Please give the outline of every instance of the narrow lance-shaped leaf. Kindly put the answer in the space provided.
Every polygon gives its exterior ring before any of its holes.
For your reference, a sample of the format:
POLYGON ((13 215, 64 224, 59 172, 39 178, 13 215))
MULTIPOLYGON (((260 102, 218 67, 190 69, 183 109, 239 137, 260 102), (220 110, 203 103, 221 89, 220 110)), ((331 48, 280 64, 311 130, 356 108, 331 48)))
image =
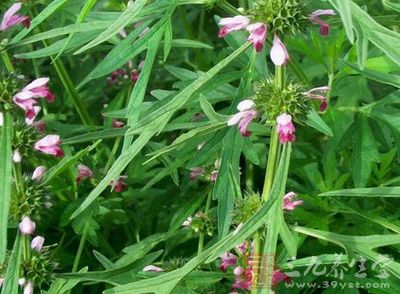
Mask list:
POLYGON ((75 218, 87 208, 109 185, 110 181, 112 180, 123 171, 130 162, 156 133, 163 128, 173 114, 183 106, 196 91, 209 81, 220 71, 251 45, 246 43, 235 51, 229 56, 216 65, 206 73, 202 75, 196 80, 178 94, 170 101, 162 107, 157 109, 146 117, 142 122, 145 129, 130 147, 118 157, 116 161, 102 180, 73 214, 70 218, 75 218))
POLYGON ((137 0, 125 10, 117 20, 106 30, 96 38, 76 52, 75 54, 79 54, 109 39, 113 36, 117 34, 137 16, 148 1, 149 0, 137 0))
POLYGON ((11 194, 12 172, 12 149, 11 145, 12 135, 12 126, 11 115, 7 110, 4 113, 3 125, 0 129, 1 133, 0 150, 0 264, 3 263, 5 258, 7 245, 7 237, 8 221, 9 209, 11 194))

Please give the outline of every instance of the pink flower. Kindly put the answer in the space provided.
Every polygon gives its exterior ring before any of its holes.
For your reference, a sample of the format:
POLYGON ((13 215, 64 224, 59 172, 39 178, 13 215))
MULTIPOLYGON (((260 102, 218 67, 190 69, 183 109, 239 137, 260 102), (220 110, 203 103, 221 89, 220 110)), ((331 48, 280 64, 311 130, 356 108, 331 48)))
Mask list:
POLYGON ((248 131, 248 127, 251 121, 257 116, 257 111, 253 109, 255 105, 253 101, 249 99, 241 101, 236 108, 240 111, 239 112, 233 115, 227 122, 228 126, 232 126, 237 124, 240 131, 243 136, 247 137, 251 135, 251 132, 248 131))
POLYGON ((20 163, 22 161, 22 157, 19 151, 17 150, 18 149, 14 150, 13 154, 13 158, 12 158, 14 163, 20 163))
POLYGON ((248 40, 249 41, 253 44, 253 46, 257 52, 260 52, 263 48, 267 34, 267 26, 263 23, 257 23, 251 24, 246 27, 246 28, 250 33, 248 40))
POLYGON ((0 112, 0 127, 2 127, 4 123, 4 117, 2 112, 0 112))
POLYGON ((240 15, 233 17, 223 18, 220 20, 219 25, 224 26, 220 29, 219 33, 219 37, 222 38, 224 37, 231 32, 240 30, 246 28, 248 24, 249 25, 250 21, 248 17, 240 15))
POLYGON ((28 216, 24 216, 26 217, 23 217, 21 222, 19 224, 19 228, 22 234, 27 235, 31 235, 34 233, 36 226, 35 222, 31 220, 28 216))
POLYGON ((25 284, 23 294, 33 294, 33 283, 29 281, 30 282, 28 282, 25 284))
POLYGON ((56 157, 63 157, 64 153, 60 146, 61 142, 60 137, 57 135, 48 135, 43 138, 35 143, 34 148, 36 150, 37 150, 46 154, 52 155, 56 157))
POLYGON ((45 131, 45 126, 46 128, 45 122, 44 120, 40 120, 36 122, 34 122, 32 123, 32 127, 33 127, 40 133, 44 133, 45 131))
POLYGON ((298 206, 303 204, 303 202, 302 200, 294 201, 293 200, 297 195, 293 192, 288 192, 283 198, 283 209, 287 211, 291 211, 295 209, 298 206))
POLYGON ((307 92, 303 93, 305 95, 309 98, 319 100, 321 101, 320 107, 320 111, 322 112, 325 111, 328 105, 327 102, 326 94, 329 90, 330 92, 330 87, 326 86, 322 86, 324 87, 320 87, 314 88, 307 92))
POLYGON ((124 123, 122 121, 114 120, 113 118, 112 123, 112 127, 115 128, 120 128, 124 127, 124 123))
POLYGON ((272 277, 272 285, 276 285, 283 281, 288 282, 290 281, 290 278, 284 273, 279 270, 275 270, 272 277))
POLYGON ((278 116, 276 122, 277 120, 277 131, 279 135, 280 142, 283 144, 288 143, 286 142, 291 142, 295 141, 295 128, 292 122, 292 118, 290 114, 285 113, 278 116))
POLYGON ((82 164, 79 164, 78 167, 78 175, 76 179, 77 183, 79 184, 83 179, 87 178, 91 178, 93 177, 93 173, 91 169, 88 167, 82 164))
POLYGON ((235 281, 232 286, 233 289, 239 289, 250 290, 252 285, 252 268, 250 267, 246 269, 244 269, 242 268, 236 271, 239 274, 237 275, 234 271, 235 275, 235 281))
POLYGON ((33 172, 31 179, 37 181, 43 180, 42 179, 45 173, 46 169, 46 167, 42 166, 40 166, 36 168, 33 172))
POLYGON ((145 267, 145 269, 144 267, 142 271, 145 272, 164 272, 165 270, 159 267, 153 265, 149 265, 145 267))
POLYGON ((318 24, 320 25, 320 29, 319 31, 320 35, 325 36, 329 34, 330 26, 330 25, 321 19, 320 16, 326 15, 331 16, 336 14, 335 11, 330 9, 324 10, 319 9, 319 10, 314 11, 310 16, 310 19, 314 22, 312 23, 318 24))
POLYGON ((112 186, 114 186, 114 190, 114 191, 118 193, 124 191, 126 189, 127 185, 125 182, 125 178, 126 180, 127 176, 120 176, 115 185, 114 185, 114 181, 111 181, 110 184, 112 186))
POLYGON ((31 125, 41 109, 40 106, 37 106, 37 98, 44 97, 50 103, 54 101, 54 95, 52 94, 47 86, 49 79, 47 78, 38 78, 29 84, 25 87, 13 97, 14 103, 23 110, 25 111, 25 120, 28 125, 31 125))
POLYGON ((1 23, 0 28, 1 31, 5 31, 11 27, 18 24, 22 24, 27 28, 29 28, 30 24, 30 22, 29 17, 25 16, 18 15, 17 13, 21 8, 21 3, 18 2, 14 4, 4 13, 3 19, 1 23))
POLYGON ((43 246, 45 240, 44 237, 40 236, 36 236, 36 237, 32 239, 31 244, 31 248, 39 252, 42 250, 43 246))
POLYGON ((212 182, 216 182, 217 180, 218 175, 218 171, 217 170, 213 170, 210 175, 210 181, 212 182))
POLYGON ((227 252, 220 256, 221 261, 220 265, 220 269, 225 272, 229 266, 231 266, 236 265, 237 257, 233 254, 229 252, 227 252))
POLYGON ((190 179, 193 180, 194 180, 203 175, 204 175, 205 170, 201 167, 195 167, 190 169, 190 179))
POLYGON ((276 35, 275 34, 273 41, 273 45, 270 52, 270 57, 273 62, 276 66, 280 66, 286 64, 290 59, 289 53, 288 52, 285 46, 278 36, 276 35))
POLYGON ((15 97, 22 100, 36 98, 41 98, 39 97, 45 98, 49 103, 54 102, 55 97, 54 96, 50 91, 47 85, 49 81, 49 78, 38 78, 33 81, 25 87, 18 93, 13 97, 15 97))

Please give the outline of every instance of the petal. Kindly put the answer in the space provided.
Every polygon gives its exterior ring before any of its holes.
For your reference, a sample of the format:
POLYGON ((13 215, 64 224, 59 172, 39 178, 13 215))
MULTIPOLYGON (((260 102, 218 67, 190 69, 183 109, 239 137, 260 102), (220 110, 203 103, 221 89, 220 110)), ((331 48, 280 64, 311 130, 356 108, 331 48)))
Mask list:
POLYGON ((42 147, 52 146, 60 144, 61 141, 59 136, 57 135, 48 135, 46 136, 40 140, 36 142, 35 146, 44 146, 42 147))
POLYGON ((252 109, 254 106, 255 105, 253 100, 249 99, 247 99, 242 101, 238 104, 237 109, 240 111, 244 111, 252 109))
POLYGON ((248 25, 250 22, 249 18, 245 16, 239 15, 238 16, 225 18, 221 18, 219 22, 219 25, 224 26, 229 26, 244 25, 248 25))
POLYGON ((271 59, 275 65, 280 66, 286 63, 289 59, 289 55, 286 48, 279 38, 275 35, 272 48, 271 49, 270 55, 271 59))
POLYGON ((36 88, 39 87, 47 85, 48 81, 49 83, 49 78, 38 78, 33 81, 24 88, 24 90, 31 90, 36 88))
POLYGON ((18 2, 14 4, 5 12, 5 13, 3 17, 2 24, 1 22, 0 29, 3 31, 7 30, 10 26, 9 21, 10 23, 11 18, 20 10, 22 4, 18 2))
POLYGON ((228 126, 232 126, 236 124, 244 117, 245 113, 243 112, 239 112, 235 114, 228 120, 227 124, 228 126))
POLYGON ((330 9, 324 9, 326 10, 320 9, 319 9, 315 11, 310 15, 310 18, 314 19, 313 18, 325 15, 327 15, 331 16, 336 14, 334 10, 330 9))
POLYGON ((276 120, 278 124, 279 125, 283 126, 287 125, 292 122, 292 116, 290 114, 284 113, 280 115, 279 115, 276 120))

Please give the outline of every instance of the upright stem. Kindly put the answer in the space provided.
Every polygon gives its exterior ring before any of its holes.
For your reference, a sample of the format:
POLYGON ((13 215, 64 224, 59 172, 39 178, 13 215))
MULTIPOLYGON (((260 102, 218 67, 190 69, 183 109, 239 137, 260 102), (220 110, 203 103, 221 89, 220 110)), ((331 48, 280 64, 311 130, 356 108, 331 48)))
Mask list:
POLYGON ((74 262, 72 270, 72 272, 76 272, 78 269, 79 264, 80 260, 84 247, 86 240, 88 230, 89 226, 87 221, 84 226, 84 230, 83 230, 78 249, 74 262))
MULTIPOLYGON (((200 232, 198 244, 198 254, 199 254, 203 251, 204 243, 204 239, 205 235, 204 232, 200 232)), ((211 189, 208 193, 205 209, 205 214, 207 214, 209 210, 211 203, 212 190, 211 189)))
MULTIPOLYGON (((272 128, 268 157, 263 189, 262 196, 263 201, 267 200, 271 190, 280 156, 280 147, 278 134, 276 130, 275 124, 272 128)), ((266 247, 264 246, 263 250, 261 250, 261 235, 263 234, 259 230, 255 236, 254 256, 263 264, 262 262, 268 253, 268 255, 273 254, 270 252, 265 252, 266 247)), ((285 76, 284 67, 278 65, 275 69, 275 83, 279 88, 283 88, 285 83, 285 76)), ((259 268, 253 268, 253 281, 251 293, 258 293, 258 284, 260 280, 260 275, 259 268)), ((266 277, 262 277, 262 281, 270 281, 272 276, 267 272, 266 277)), ((277 232, 268 231, 269 234, 277 235, 277 232)), ((266 239, 268 238, 268 234, 266 234, 266 239)), ((274 212, 272 209, 270 213, 274 212)))

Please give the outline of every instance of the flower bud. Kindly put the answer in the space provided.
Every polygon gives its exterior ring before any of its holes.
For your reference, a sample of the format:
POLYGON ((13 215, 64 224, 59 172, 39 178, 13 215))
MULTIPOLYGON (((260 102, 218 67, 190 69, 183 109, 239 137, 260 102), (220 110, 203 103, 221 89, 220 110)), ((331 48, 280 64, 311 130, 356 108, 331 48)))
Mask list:
POLYGON ((45 173, 46 169, 46 167, 42 166, 40 166, 36 168, 33 173, 31 179, 37 181, 43 180, 42 179, 45 173))
POLYGON ((20 232, 25 235, 31 235, 34 233, 36 226, 35 222, 31 220, 28 216, 26 216, 22 218, 22 220, 19 225, 20 232))
POLYGON ((44 237, 40 236, 36 236, 31 242, 31 248, 38 251, 39 253, 42 250, 45 239, 44 237))

